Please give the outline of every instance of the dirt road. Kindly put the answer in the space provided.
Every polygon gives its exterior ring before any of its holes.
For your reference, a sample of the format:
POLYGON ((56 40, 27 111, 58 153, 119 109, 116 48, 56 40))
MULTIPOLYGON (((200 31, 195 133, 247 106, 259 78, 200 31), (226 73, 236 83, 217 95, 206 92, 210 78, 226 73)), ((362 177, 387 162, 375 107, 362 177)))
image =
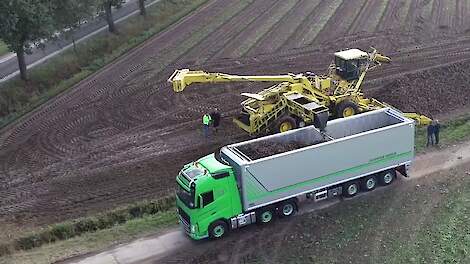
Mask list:
POLYGON ((154 37, 125 56, 15 123, 0 131, 0 224, 6 227, 5 237, 16 234, 12 230, 32 228, 90 214, 139 200, 163 195, 173 188, 175 175, 182 164, 213 151, 219 146, 243 139, 244 135, 230 121, 230 117, 239 112, 240 92, 252 92, 262 89, 263 85, 237 84, 222 85, 217 88, 194 86, 182 94, 174 94, 166 81, 175 68, 188 68, 235 73, 262 74, 312 71, 322 73, 331 61, 331 52, 350 47, 367 48, 374 46, 393 59, 393 63, 371 73, 365 87, 365 92, 404 110, 414 110, 435 115, 468 106, 470 89, 466 89, 470 72, 469 1, 462 0, 449 2, 416 0, 410 1, 341 0, 329 1, 291 0, 243 0, 239 1, 213 0, 166 31, 154 37), (203 113, 210 111, 217 106, 225 115, 220 133, 213 137, 210 143, 204 141, 200 133, 200 119, 203 113))
MULTIPOLYGON (((271 243, 275 246, 280 246, 278 242, 289 236, 292 230, 298 229, 295 224, 303 219, 309 220, 313 215, 322 214, 331 221, 335 221, 334 217, 329 217, 326 212, 334 211, 339 209, 341 201, 336 199, 315 204, 311 203, 304 204, 295 219, 283 219, 267 227, 251 226, 233 233, 222 241, 191 241, 178 229, 156 237, 147 237, 80 260, 74 260, 63 263, 183 263, 234 263, 251 262, 245 258, 251 254, 258 255, 262 254, 252 249, 245 251, 250 245, 256 247, 271 243), (260 235, 266 236, 261 240, 260 235), (222 250, 228 248, 232 250, 222 250)), ((420 192, 426 192, 428 188, 433 188, 432 184, 443 179, 435 179, 447 174, 450 169, 462 166, 470 173, 470 142, 443 149, 442 151, 436 150, 417 156, 414 163, 408 179, 403 178, 393 186, 379 189, 371 193, 363 193, 356 197, 342 202, 349 203, 353 200, 361 200, 361 204, 372 202, 379 196, 385 193, 396 194, 408 192, 414 187, 423 185, 423 188, 415 191, 420 192)), ((383 223, 393 221, 394 214, 384 214, 383 223)), ((278 256, 265 256, 264 260, 273 263, 279 260, 278 256)), ((377 241, 370 241, 365 244, 369 246, 380 241, 380 237, 376 237, 377 241)), ((390 207, 403 206, 398 203, 404 200, 393 198, 399 200, 390 207)), ((451 177, 445 176, 450 185, 455 184, 451 177)), ((419 197, 419 193, 413 194, 419 197)))

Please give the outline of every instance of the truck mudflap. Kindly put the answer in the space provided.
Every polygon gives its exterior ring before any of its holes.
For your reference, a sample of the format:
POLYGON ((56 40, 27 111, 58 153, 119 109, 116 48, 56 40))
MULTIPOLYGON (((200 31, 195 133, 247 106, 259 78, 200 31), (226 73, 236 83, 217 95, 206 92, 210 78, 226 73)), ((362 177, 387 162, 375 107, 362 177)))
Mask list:
POLYGON ((405 177, 409 177, 408 173, 409 167, 410 169, 411 164, 404 164, 396 168, 396 172, 397 171, 405 177))

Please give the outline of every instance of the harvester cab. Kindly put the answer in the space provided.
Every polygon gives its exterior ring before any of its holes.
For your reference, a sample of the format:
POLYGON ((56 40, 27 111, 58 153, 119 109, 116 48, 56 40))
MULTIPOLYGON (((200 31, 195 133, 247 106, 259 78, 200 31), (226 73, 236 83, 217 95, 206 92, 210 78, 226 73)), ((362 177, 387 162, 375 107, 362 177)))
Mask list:
POLYGON ((335 58, 335 70, 337 75, 343 79, 348 81, 355 80, 359 79, 361 73, 364 68, 368 62, 369 54, 365 52, 358 49, 351 49, 343 51, 337 52, 334 54, 335 58))

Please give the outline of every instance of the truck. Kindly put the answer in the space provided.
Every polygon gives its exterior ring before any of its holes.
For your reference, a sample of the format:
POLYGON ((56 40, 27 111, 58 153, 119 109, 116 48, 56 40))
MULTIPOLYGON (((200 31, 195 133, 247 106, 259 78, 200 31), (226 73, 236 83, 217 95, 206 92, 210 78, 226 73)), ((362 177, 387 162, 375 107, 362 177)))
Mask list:
POLYGON ((266 224, 270 222, 276 217, 288 217, 294 215, 300 205, 308 200, 319 201, 334 197, 351 197, 362 191, 365 192, 373 190, 378 186, 390 185, 396 178, 398 172, 406 177, 414 155, 415 122, 394 108, 384 108, 344 118, 328 121, 324 131, 312 125, 297 129, 224 146, 217 152, 206 156, 185 165, 176 177, 177 186, 176 201, 180 224, 191 238, 197 240, 209 237, 215 239, 222 237, 231 231, 253 223, 266 224))

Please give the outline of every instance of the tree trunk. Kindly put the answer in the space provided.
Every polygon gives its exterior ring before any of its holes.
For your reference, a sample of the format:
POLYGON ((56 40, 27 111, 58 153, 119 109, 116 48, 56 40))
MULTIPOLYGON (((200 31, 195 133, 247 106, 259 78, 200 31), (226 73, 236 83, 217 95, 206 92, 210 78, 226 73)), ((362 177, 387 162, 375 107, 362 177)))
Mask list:
POLYGON ((145 0, 138 0, 138 3, 140 11, 140 15, 145 16, 146 14, 145 0))
POLYGON ((116 33, 116 30, 112 14, 112 6, 111 1, 106 1, 104 4, 105 13, 106 15, 106 19, 108 24, 108 28, 109 32, 114 33, 116 33))
POLYGON ((19 49, 16 51, 18 63, 19 68, 20 72, 20 78, 25 81, 28 79, 27 73, 27 69, 25 59, 24 45, 22 43, 19 49))

